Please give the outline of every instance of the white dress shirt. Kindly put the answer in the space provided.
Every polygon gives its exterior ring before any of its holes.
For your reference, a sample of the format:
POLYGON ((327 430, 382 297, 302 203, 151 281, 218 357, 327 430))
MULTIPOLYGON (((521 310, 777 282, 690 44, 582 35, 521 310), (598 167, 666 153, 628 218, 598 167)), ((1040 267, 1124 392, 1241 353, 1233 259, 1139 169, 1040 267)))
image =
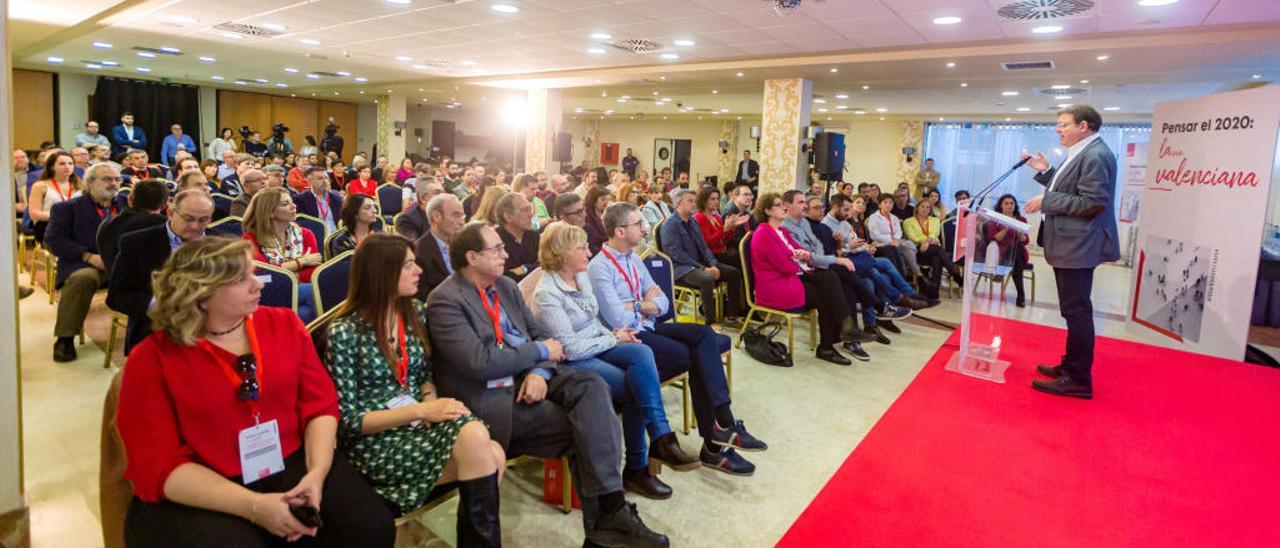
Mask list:
POLYGON ((1047 192, 1052 192, 1059 176, 1064 170, 1082 151, 1085 148, 1095 140, 1100 138, 1100 134, 1094 133, 1071 146, 1068 150, 1066 158, 1058 167, 1048 188, 1047 192))

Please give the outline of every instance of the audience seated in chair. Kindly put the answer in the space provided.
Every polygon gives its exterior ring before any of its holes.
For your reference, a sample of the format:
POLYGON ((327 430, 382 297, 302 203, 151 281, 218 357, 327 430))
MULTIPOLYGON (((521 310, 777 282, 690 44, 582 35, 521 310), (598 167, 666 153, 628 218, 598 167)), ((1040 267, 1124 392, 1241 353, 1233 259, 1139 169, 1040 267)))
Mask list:
POLYGON ((134 347, 152 333, 147 315, 152 299, 152 274, 163 265, 173 251, 185 243, 202 238, 212 217, 213 203, 206 192, 189 190, 179 193, 173 200, 166 223, 122 235, 119 240, 119 253, 115 264, 110 273, 106 303, 108 307, 127 316, 124 351, 127 356, 134 347))
MULTIPOLYGON (((610 238, 588 265, 589 280, 605 326, 614 330, 624 328, 634 330, 637 338, 653 351, 661 378, 669 378, 685 371, 689 372, 694 409, 703 439, 700 458, 704 466, 734 475, 750 476, 756 467, 734 451, 762 451, 768 446, 750 434, 743 423, 734 417, 721 354, 731 346, 729 338, 704 325, 690 323, 654 322, 672 307, 670 298, 653 279, 634 251, 643 241, 645 221, 634 204, 617 203, 606 210, 604 219, 610 238)), ((628 479, 632 484, 650 489, 670 489, 654 477, 643 478, 636 471, 628 479)))
POLYGON ((656 479, 656 470, 663 464, 676 470, 687 471, 699 467, 699 460, 685 453, 668 422, 660 391, 661 378, 652 350, 637 338, 638 330, 631 327, 608 328, 598 318, 600 310, 587 273, 590 256, 585 230, 559 222, 547 230, 539 256, 544 273, 534 293, 534 306, 548 336, 563 343, 566 368, 596 373, 608 384, 615 407, 621 408, 626 456, 623 469, 624 483, 629 491, 650 498, 664 499, 671 497, 671 489, 656 479), (646 454, 645 432, 653 442, 646 454))
POLYGON ((54 204, 51 209, 44 244, 57 259, 57 275, 55 287, 61 291, 55 323, 53 357, 55 362, 68 362, 76 359, 74 337, 81 332, 95 293, 106 283, 105 261, 98 252, 96 236, 100 225, 118 213, 113 204, 121 179, 119 171, 113 164, 97 164, 86 169, 85 194, 54 204))
POLYGON ((305 180, 308 184, 307 188, 296 195, 295 200, 298 213, 308 215, 324 221, 330 234, 337 230, 343 205, 343 196, 332 189, 328 174, 320 167, 310 167, 305 173, 305 180))
POLYGON ((441 396, 458 398, 490 427, 491 436, 504 446, 509 456, 530 455, 546 458, 568 456, 575 486, 582 504, 586 542, 593 545, 650 547, 667 546, 669 539, 646 528, 633 505, 625 501, 621 473, 620 429, 611 403, 608 385, 597 375, 561 367, 565 357, 562 342, 549 338, 543 329, 535 322, 514 281, 505 276, 504 248, 495 230, 483 222, 465 224, 451 243, 449 253, 454 273, 430 293, 428 304, 432 353, 439 358, 434 377, 441 396))
POLYGON ((297 215, 296 208, 287 190, 283 188, 268 187, 256 193, 244 221, 244 239, 251 241, 255 259, 297 274, 298 282, 298 314, 305 322, 314 319, 314 298, 310 283, 311 274, 323 260, 314 235, 309 230, 299 227, 294 221, 297 215))
POLYGON ((266 546, 311 536, 321 546, 391 547, 395 541, 394 520, 389 508, 334 446, 339 414, 338 397, 302 323, 291 310, 257 306, 262 283, 253 272, 251 243, 213 235, 184 245, 171 256, 156 276, 156 307, 149 313, 156 331, 135 349, 125 365, 116 424, 127 454, 126 476, 136 489, 125 523, 125 543, 131 547, 204 546, 266 546), (304 524, 291 512, 290 504, 317 510, 322 527, 304 524), (243 468, 240 455, 260 445, 266 453, 243 468), (272 440, 269 444, 246 446, 244 439, 272 440))
POLYGON ((359 244, 371 235, 375 233, 381 225, 378 213, 376 200, 362 194, 351 194, 343 201, 340 218, 342 231, 335 233, 328 243, 328 256, 332 257, 347 251, 356 249, 359 244))
POLYGON ((36 241, 43 243, 53 205, 70 200, 82 194, 85 186, 84 181, 75 172, 74 161, 70 155, 61 151, 53 151, 47 155, 42 170, 29 176, 27 194, 28 207, 26 211, 32 222, 36 241))
POLYGON ((741 240, 747 233, 755 230, 759 224, 755 219, 752 212, 755 195, 751 185, 744 183, 734 185, 729 195, 730 199, 729 207, 722 216, 727 220, 732 217, 745 217, 745 222, 737 223, 732 227, 726 227, 726 242, 727 248, 736 254, 741 240))
MULTIPOLYGON (((243 184, 242 191, 232 202, 229 211, 231 216, 243 218, 246 214, 251 200, 255 194, 264 188, 266 188, 267 178, 266 174, 259 170, 249 167, 242 173, 239 183, 243 184)), ((242 165, 252 165, 248 162, 242 162, 242 165)))
MULTIPOLYGON (((840 365, 848 365, 852 363, 835 349, 835 344, 841 341, 842 328, 851 315, 845 299, 832 297, 844 294, 839 277, 828 269, 818 269, 811 253, 800 246, 782 225, 787 216, 788 206, 781 195, 766 192, 757 202, 755 216, 760 225, 750 236, 750 264, 756 289, 755 300, 761 306, 787 311, 797 312, 817 308, 820 337, 816 357, 840 365)), ((804 194, 797 194, 797 200, 803 202, 804 194)))
POLYGON ((963 278, 961 270, 952 260, 941 241, 941 221, 936 217, 931 215, 931 202, 921 201, 915 205, 915 215, 903 222, 903 232, 906 238, 917 246, 917 262, 929 267, 928 277, 930 285, 938 286, 941 282, 941 277, 945 271, 957 285, 963 285, 963 278))
POLYGON ((719 214, 720 191, 710 185, 704 185, 696 194, 696 211, 694 218, 708 247, 718 262, 731 265, 738 264, 736 247, 728 246, 734 233, 740 234, 751 215, 738 215, 723 217, 719 214))
POLYGON ((539 257, 540 235, 533 227, 534 212, 532 204, 520 193, 512 192, 501 196, 494 209, 494 216, 497 221, 496 230, 504 245, 507 254, 505 274, 518 282, 538 266, 539 257))
MULTIPOLYGON (((865 211, 865 201, 863 197, 856 195, 851 199, 842 193, 831 198, 831 209, 821 223, 830 230, 833 238, 833 247, 827 250, 834 255, 838 251, 852 260, 856 271, 874 283, 877 296, 882 304, 891 304, 915 310, 937 305, 937 300, 920 300, 915 291, 903 278, 891 261, 887 258, 874 256, 875 246, 869 242, 859 237, 849 219, 853 218, 856 211, 859 215, 865 211)), ((885 327, 882 320, 880 326, 885 327)))
MULTIPOLYGON (((1017 307, 1025 307, 1024 272, 1027 266, 1029 235, 1017 233, 998 223, 988 222, 983 225, 983 229, 986 241, 995 241, 999 249, 1001 264, 1007 264, 1011 266, 1010 277, 1016 291, 1016 299, 1015 303, 1017 307)), ((997 212, 1024 222, 1027 220, 1021 215, 1016 198, 1011 194, 1006 194, 997 199, 997 212)))
POLYGON ((446 193, 435 197, 428 203, 426 211, 430 222, 430 229, 415 242, 415 260, 423 272, 419 280, 419 288, 416 295, 419 300, 426 300, 431 291, 453 273, 453 268, 449 259, 449 247, 457 233, 465 223, 464 213, 461 201, 454 195, 446 193))
POLYGON ((877 250, 878 255, 891 258, 898 257, 905 268, 904 275, 910 274, 919 279, 923 293, 930 298, 936 298, 938 286, 928 284, 917 262, 918 247, 904 237, 901 220, 890 212, 895 201, 891 195, 881 195, 878 201, 878 211, 868 216, 865 222, 870 239, 880 245, 877 250), (885 250, 891 248, 895 251, 892 255, 885 250))
POLYGON ((595 186, 588 191, 584 200, 584 208, 585 214, 583 227, 588 235, 589 248, 592 254, 598 253, 601 246, 608 237, 603 227, 602 218, 605 209, 613 200, 614 193, 604 186, 595 186))
POLYGON ((715 304, 716 298, 715 288, 718 283, 726 283, 728 290, 724 311, 725 319, 735 319, 742 315, 742 278, 738 268, 720 261, 713 255, 693 217, 696 209, 696 195, 694 191, 680 189, 675 192, 675 209, 676 215, 664 222, 659 229, 660 248, 673 259, 677 283, 700 291, 703 314, 708 325, 717 321, 715 304))
POLYGON ((326 363, 338 393, 340 416, 338 427, 339 446, 346 457, 382 497, 395 506, 397 515, 403 515, 424 504, 435 486, 457 483, 461 499, 457 522, 458 546, 500 546, 498 484, 506 459, 500 446, 490 439, 487 428, 460 400, 436 396, 426 330, 426 307, 414 298, 421 270, 414 261, 411 242, 395 235, 373 234, 356 249, 352 262, 350 294, 336 311, 327 331, 326 363))
POLYGON ((395 232, 411 241, 415 241, 430 230, 430 222, 426 212, 428 203, 435 197, 444 193, 444 188, 437 178, 427 175, 416 177, 413 195, 415 199, 396 219, 394 225, 395 232))
POLYGON ((555 211, 556 221, 580 227, 585 229, 586 219, 586 204, 580 195, 573 192, 567 192, 559 194, 555 201, 555 211))
POLYGON ((128 198, 128 207, 112 218, 103 221, 98 230, 96 238, 98 250, 104 262, 106 275, 109 280, 117 254, 118 247, 121 236, 130 232, 147 228, 164 223, 166 218, 163 213, 169 201, 169 192, 163 180, 149 179, 135 184, 128 198))

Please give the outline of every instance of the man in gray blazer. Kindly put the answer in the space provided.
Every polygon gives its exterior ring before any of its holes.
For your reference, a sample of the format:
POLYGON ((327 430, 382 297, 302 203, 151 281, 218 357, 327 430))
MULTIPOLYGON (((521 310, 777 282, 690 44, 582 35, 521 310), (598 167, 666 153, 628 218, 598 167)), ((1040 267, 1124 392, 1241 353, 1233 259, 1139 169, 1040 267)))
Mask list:
POLYGON ((1032 381, 1033 389, 1055 395, 1091 399, 1093 393, 1091 372, 1094 350, 1094 328, 1092 315, 1091 292, 1094 270, 1100 263, 1115 261, 1120 258, 1114 203, 1117 162, 1112 152, 1098 134, 1102 121, 1099 112, 1086 105, 1072 105, 1059 112, 1057 126, 1061 144, 1069 148, 1065 160, 1054 168, 1041 152, 1028 158, 1027 165, 1040 172, 1033 177, 1047 189, 1043 195, 1027 202, 1025 212, 1043 211, 1045 217, 1036 241, 1044 250, 1046 260, 1054 269, 1061 313, 1068 326, 1066 350, 1058 366, 1039 365, 1036 370, 1052 379, 1032 381))
POLYGON ((587 544, 603 546, 667 547, 668 538, 647 528, 632 503, 625 502, 621 474, 620 424, 613 410, 609 388, 598 375, 559 367, 565 356, 560 341, 548 338, 525 304, 516 283, 504 275, 506 251, 495 229, 479 221, 466 224, 454 237, 448 251, 454 272, 431 292, 428 298, 428 328, 432 346, 435 383, 441 396, 457 398, 488 425, 493 439, 501 443, 511 457, 525 454, 546 458, 568 457, 583 510, 587 544))

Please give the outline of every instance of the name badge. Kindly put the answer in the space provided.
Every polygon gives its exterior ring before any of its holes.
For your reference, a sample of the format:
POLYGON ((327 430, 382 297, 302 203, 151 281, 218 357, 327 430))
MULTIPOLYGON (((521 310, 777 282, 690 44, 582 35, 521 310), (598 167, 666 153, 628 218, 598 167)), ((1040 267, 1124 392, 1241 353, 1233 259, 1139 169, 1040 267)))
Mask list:
MULTIPOLYGON (((385 406, 387 410, 418 404, 417 400, 407 394, 400 394, 400 395, 386 402, 385 406)), ((421 421, 414 421, 409 424, 412 426, 417 426, 421 425, 421 421)))
POLYGON ((508 376, 503 378, 491 380, 487 382, 486 387, 487 389, 506 388, 514 386, 514 380, 512 376, 508 376))
POLYGON ((239 431, 239 456, 241 464, 243 482, 247 485, 253 482, 285 470, 277 420, 271 420, 239 431))

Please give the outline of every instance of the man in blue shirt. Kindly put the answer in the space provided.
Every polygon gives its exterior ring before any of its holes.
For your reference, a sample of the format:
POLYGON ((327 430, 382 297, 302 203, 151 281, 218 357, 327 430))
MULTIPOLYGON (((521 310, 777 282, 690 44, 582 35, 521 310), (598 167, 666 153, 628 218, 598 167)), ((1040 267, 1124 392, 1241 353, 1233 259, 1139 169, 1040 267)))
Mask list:
POLYGON ((768 445, 749 434, 742 421, 734 419, 721 354, 729 349, 731 341, 705 325, 654 321, 669 311, 671 304, 663 289, 654 282, 647 269, 633 251, 644 238, 644 220, 635 204, 621 202, 610 205, 605 211, 603 223, 610 238, 589 264, 588 273, 600 310, 600 317, 610 329, 625 327, 636 329, 638 338, 652 349, 661 377, 668 378, 686 370, 689 372, 695 413, 704 441, 699 457, 705 466, 734 475, 752 475, 756 467, 734 451, 764 451, 768 445))
POLYGON ((185 151, 194 155, 196 149, 195 144, 191 137, 183 133, 183 127, 179 124, 175 123, 171 125, 171 134, 165 137, 162 144, 161 155, 161 161, 171 167, 175 165, 176 161, 176 154, 180 151, 185 151))
POLYGON ((742 297, 742 274, 736 267, 718 261, 709 248, 693 215, 697 209, 695 191, 678 188, 675 192, 675 215, 663 223, 659 230, 660 249, 670 257, 674 265, 676 281, 681 285, 700 290, 704 319, 708 325, 716 321, 715 310, 715 288, 718 283, 726 283, 728 291, 724 312, 725 318, 736 319, 740 316, 742 297))

